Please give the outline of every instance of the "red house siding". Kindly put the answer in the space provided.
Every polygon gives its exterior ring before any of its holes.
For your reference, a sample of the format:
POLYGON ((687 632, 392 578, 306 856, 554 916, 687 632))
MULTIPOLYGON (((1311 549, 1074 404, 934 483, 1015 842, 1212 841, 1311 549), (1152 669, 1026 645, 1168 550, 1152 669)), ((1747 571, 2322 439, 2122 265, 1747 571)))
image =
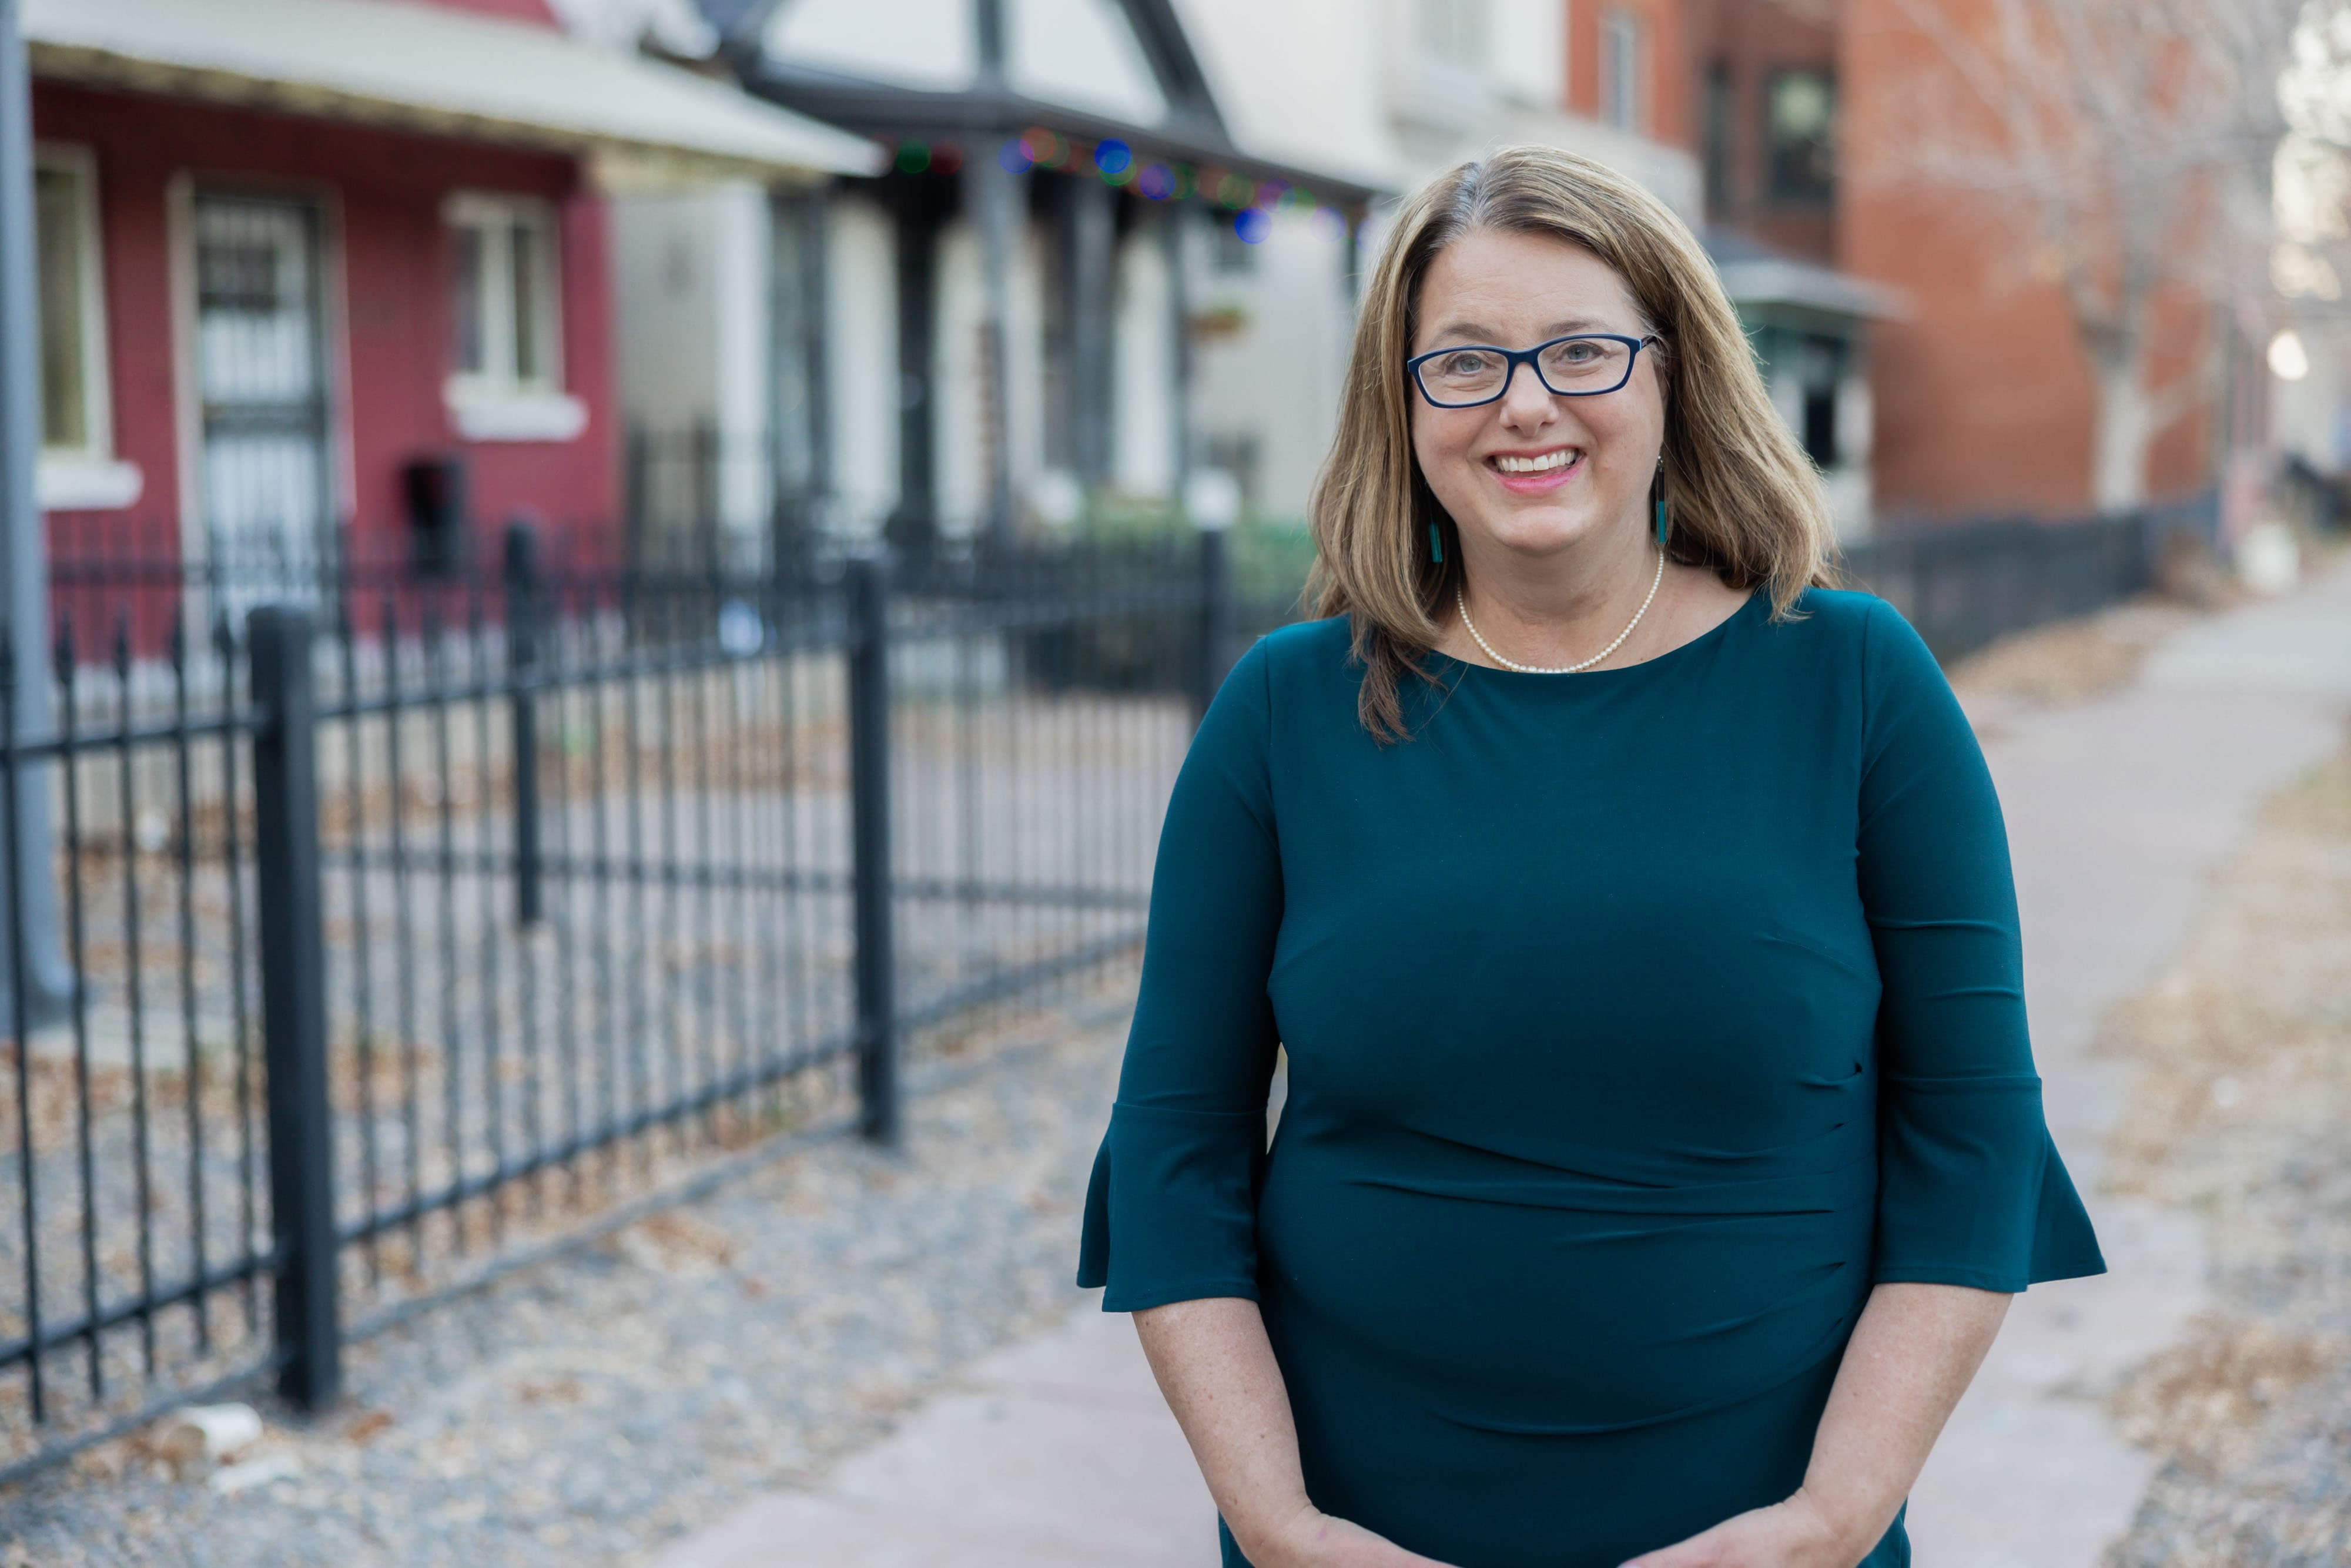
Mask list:
MULTIPOLYGON (((356 546, 381 548, 403 528, 399 469, 407 459, 432 453, 462 452, 469 467, 471 511, 479 529, 527 510, 559 532, 608 536, 620 511, 608 228, 605 204, 583 188, 578 160, 256 111, 37 82, 33 108, 37 139, 90 148, 98 172, 116 455, 141 468, 145 490, 131 514, 152 530, 168 531, 191 511, 183 494, 169 209, 174 179, 299 192, 317 197, 325 218, 326 343, 329 374, 335 503, 356 546), (458 438, 442 400, 453 340, 450 238, 440 214, 444 197, 457 189, 540 197, 559 205, 564 384, 588 409, 586 429, 569 442, 468 443, 458 438)), ((63 546, 85 529, 110 538, 120 514, 53 514, 51 538, 63 546)))
POLYGON ((545 0, 407 0, 407 3, 420 3, 486 16, 535 23, 552 27, 560 25, 545 0))

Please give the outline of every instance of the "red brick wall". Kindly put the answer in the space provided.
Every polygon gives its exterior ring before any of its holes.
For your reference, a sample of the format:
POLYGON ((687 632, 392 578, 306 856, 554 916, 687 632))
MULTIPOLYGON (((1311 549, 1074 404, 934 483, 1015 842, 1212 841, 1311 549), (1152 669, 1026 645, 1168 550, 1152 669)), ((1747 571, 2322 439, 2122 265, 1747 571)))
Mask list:
MULTIPOLYGON (((176 175, 298 191, 319 197, 327 217, 328 335, 338 461, 349 469, 337 497, 359 541, 392 537, 402 527, 399 465, 419 454, 460 450, 468 458, 474 515, 486 528, 525 508, 560 530, 611 528, 620 506, 607 207, 581 188, 576 160, 157 98, 37 82, 33 99, 36 138, 91 148, 99 179, 116 455, 141 468, 145 489, 133 515, 166 530, 182 513, 166 194, 176 175), (570 443, 462 443, 452 429, 441 395, 452 356, 449 239, 439 213, 444 195, 457 188, 538 196, 560 204, 564 382, 589 408, 588 428, 570 443)), ((59 516, 53 528, 114 528, 120 517, 59 516)))
MULTIPOLYGON (((2085 508, 2091 501, 2095 407, 2093 375, 2052 272, 2002 207, 1987 199, 1889 179, 1917 130, 1922 83, 1952 68, 1889 0, 1847 0, 1837 57, 1843 117, 1836 263, 1850 272, 1898 287, 1910 300, 1910 319, 1876 327, 1870 339, 1876 409, 1875 479, 1881 510, 1955 513, 2012 507, 2055 511, 2085 508)), ((2155 442, 2147 478, 2153 495, 2180 494, 2204 487, 2211 472, 2209 411, 2188 413, 2155 442)), ((2160 314, 2163 335, 2192 344, 2210 328, 2202 308, 2176 298, 2160 314)), ((1989 8, 1982 0, 1940 0, 1962 25, 1983 26, 1989 8)))
POLYGON ((1601 111, 1600 65, 1601 17, 1605 10, 1621 9, 1639 14, 1644 21, 1646 123, 1637 128, 1655 140, 1683 148, 1692 146, 1691 85, 1684 15, 1686 0, 1562 0, 1567 15, 1567 108, 1573 113, 1595 119, 1601 111))

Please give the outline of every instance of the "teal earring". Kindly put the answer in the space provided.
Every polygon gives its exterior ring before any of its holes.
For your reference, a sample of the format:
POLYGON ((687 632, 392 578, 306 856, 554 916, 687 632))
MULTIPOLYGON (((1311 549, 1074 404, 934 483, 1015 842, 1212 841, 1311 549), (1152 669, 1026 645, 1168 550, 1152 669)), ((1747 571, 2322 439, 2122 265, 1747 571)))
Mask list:
POLYGON ((1669 528, 1667 507, 1661 495, 1656 500, 1655 511, 1656 544, 1661 550, 1667 547, 1669 528))
POLYGON ((1428 524, 1432 563, 1442 564, 1445 559, 1442 549, 1441 537, 1438 526, 1433 520, 1428 524))
POLYGON ((1662 552, 1667 546, 1669 528, 1668 512, 1662 490, 1663 456, 1659 460, 1657 472, 1653 483, 1654 510, 1656 542, 1662 552))

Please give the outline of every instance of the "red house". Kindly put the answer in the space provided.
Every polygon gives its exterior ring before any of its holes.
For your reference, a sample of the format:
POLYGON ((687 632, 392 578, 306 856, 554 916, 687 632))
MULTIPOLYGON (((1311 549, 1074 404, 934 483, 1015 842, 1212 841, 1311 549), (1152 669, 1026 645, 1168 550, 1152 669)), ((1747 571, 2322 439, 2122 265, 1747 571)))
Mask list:
POLYGON ((538 0, 26 0, 23 22, 33 81, 44 446, 37 485, 54 556, 69 560, 129 547, 230 567, 242 559, 401 559, 431 529, 437 492, 475 532, 527 512, 586 552, 603 553, 622 508, 607 193, 717 178, 792 184, 875 167, 872 146, 671 65, 568 37, 538 0))

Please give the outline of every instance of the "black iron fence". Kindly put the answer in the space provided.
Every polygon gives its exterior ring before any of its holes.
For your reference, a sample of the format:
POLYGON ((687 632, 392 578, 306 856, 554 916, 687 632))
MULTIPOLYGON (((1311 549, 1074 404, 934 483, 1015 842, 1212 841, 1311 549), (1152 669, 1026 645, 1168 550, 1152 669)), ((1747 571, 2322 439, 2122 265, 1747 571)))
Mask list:
MULTIPOLYGON (((267 1375, 301 1406, 334 1397, 339 1347, 636 1195, 660 1192, 726 1155, 840 1131, 897 1136, 900 1061, 938 1058, 1081 985, 1139 942, 1160 812, 1226 641, 1221 540, 952 563, 897 580, 870 559, 797 578, 549 570, 518 532, 500 572, 453 580, 298 564, 284 581, 85 559, 59 571, 51 730, 7 747, 0 789, 44 792, 55 806, 61 931, 11 923, 19 975, 36 944, 56 941, 78 982, 62 1017, 45 1024, 22 991, 0 1085, 0 1184, 16 1188, 0 1239, 0 1473, 39 1463, 205 1390, 267 1375)), ((16 702, 37 673, 0 671, 0 707, 16 702)))
POLYGON ((2008 634, 2098 609, 2154 586, 2172 551, 2210 551, 2218 545, 2218 498, 2210 495, 2060 523, 2018 518, 1927 527, 1847 546, 1843 566, 1856 584, 1894 602, 1941 660, 1949 663, 2008 634))
MULTIPOLYGON (((78 977, 60 1017, 41 1018, 35 987, 14 985, 0 1078, 0 1479, 207 1390, 266 1375, 304 1406, 333 1398, 340 1343, 781 1141, 847 1132, 897 1136, 902 1060, 940 1057, 1078 986, 1140 941, 1161 810, 1200 709, 1244 639, 1290 613, 1254 576, 1236 583, 1223 536, 928 559, 895 575, 871 559, 747 576, 720 559, 674 571, 568 557, 515 528, 491 571, 435 577, 344 559, 179 562, 93 547, 57 563, 50 667, 0 670, 0 846, 62 892, 55 931, 27 921, 8 881, 11 979, 51 965, 78 977), (52 807, 54 846, 23 842, 17 798, 37 791, 52 807), (39 681, 54 721, 34 735, 16 721, 39 681)), ((1998 526, 1870 543, 1848 552, 1853 574, 1897 602, 1943 656, 2143 588, 2172 535, 2197 536, 2210 514, 2185 507, 2069 527, 1998 526)))

